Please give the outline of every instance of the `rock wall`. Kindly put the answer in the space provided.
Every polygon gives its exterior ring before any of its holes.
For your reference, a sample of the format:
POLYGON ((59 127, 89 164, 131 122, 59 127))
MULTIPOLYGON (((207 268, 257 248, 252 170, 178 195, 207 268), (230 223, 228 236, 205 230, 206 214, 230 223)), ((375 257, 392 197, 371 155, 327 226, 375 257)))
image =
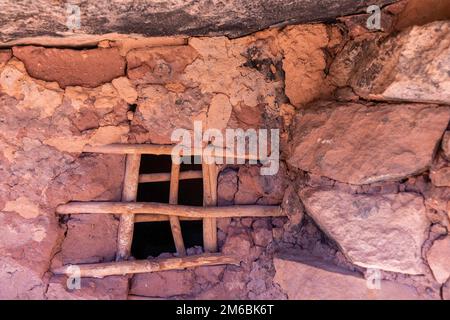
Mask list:
MULTIPOLYGON (((393 34, 398 4, 382 10, 391 23, 378 33, 361 29, 359 16, 349 17, 336 24, 307 24, 273 28, 235 39, 224 37, 196 37, 168 46, 136 42, 130 46, 119 40, 101 41, 96 47, 76 50, 38 46, 17 46, 0 50, 0 298, 25 299, 126 299, 128 295, 156 298, 235 299, 448 299, 450 284, 449 219, 448 202, 450 198, 450 134, 449 21, 435 22, 393 34), (205 128, 280 128, 281 168, 275 176, 260 176, 258 166, 240 165, 222 166, 218 181, 219 205, 248 204, 281 205, 287 217, 268 219, 218 219, 218 238, 221 252, 235 254, 243 259, 241 266, 221 266, 99 279, 84 279, 80 290, 67 290, 65 278, 52 275, 50 267, 70 263, 89 263, 113 261, 115 257, 118 217, 102 215, 77 215, 61 218, 55 215, 55 206, 74 200, 120 200, 124 168, 124 157, 81 153, 83 146, 118 142, 170 144, 172 130, 179 128, 191 130, 198 119, 205 128), (374 276, 378 289, 369 288, 367 283, 374 276)), ((188 248, 188 254, 202 253, 201 247, 188 248)))

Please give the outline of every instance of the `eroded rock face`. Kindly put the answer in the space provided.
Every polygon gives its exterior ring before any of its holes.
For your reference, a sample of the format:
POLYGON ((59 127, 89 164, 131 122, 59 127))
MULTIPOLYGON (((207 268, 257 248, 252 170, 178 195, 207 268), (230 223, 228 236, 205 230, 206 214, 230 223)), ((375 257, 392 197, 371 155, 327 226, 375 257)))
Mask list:
POLYGON ((421 248, 426 239, 430 223, 427 218, 423 198, 415 194, 409 193, 378 195, 358 195, 335 190, 318 190, 310 188, 301 191, 300 196, 306 208, 307 212, 324 232, 334 239, 345 255, 355 264, 367 268, 379 269, 408 274, 420 274, 424 272, 421 254, 421 248))
POLYGON ((28 46, 22 47, 13 47, 13 55, 24 63, 28 73, 34 78, 49 81, 56 81, 61 88, 72 86, 96 87, 113 80, 113 79, 124 75, 125 71, 125 59, 121 57, 118 50, 114 48, 102 48, 86 50, 59 49, 28 46))
POLYGON ((418 294, 414 288, 389 281, 381 280, 379 283, 379 288, 372 287, 373 283, 365 279, 359 274, 336 266, 319 258, 308 256, 288 255, 284 254, 274 258, 274 262, 276 273, 274 280, 282 289, 288 295, 289 299, 300 300, 387 300, 414 300, 420 298, 418 294))
POLYGON ((184 295, 190 294, 193 289, 194 281, 194 276, 192 272, 188 272, 181 270, 166 271, 144 274, 139 274, 134 276, 131 285, 130 294, 147 296, 148 297, 159 297, 165 298, 173 296, 184 295))
POLYGON ((450 237, 447 237, 434 241, 433 245, 427 254, 428 263, 433 272, 434 277, 438 282, 442 284, 449 280, 450 276, 450 237))
POLYGON ((349 82, 357 94, 366 99, 377 100, 394 100, 448 104, 450 100, 450 79, 449 75, 450 67, 450 40, 448 36, 450 25, 449 21, 438 21, 419 27, 414 27, 384 41, 377 47, 372 46, 372 50, 364 50, 364 55, 355 68, 349 82))
POLYGON ((431 105, 417 104, 386 104, 368 105, 351 103, 345 104, 328 103, 330 104, 317 104, 306 110, 299 112, 296 117, 292 134, 292 149, 287 162, 291 165, 302 170, 343 182, 354 184, 367 184, 381 181, 396 180, 427 170, 431 165, 434 153, 450 119, 450 108, 431 105))
POLYGON ((117 94, 111 84, 92 89, 68 87, 64 91, 54 82, 47 82, 31 78, 27 73, 23 64, 14 57, 0 68, 0 212, 2 223, 0 251, 2 256, 0 266, 1 297, 5 299, 29 298, 44 299, 48 281, 47 272, 55 254, 59 249, 64 236, 64 228, 58 225, 58 218, 55 214, 55 206, 76 199, 83 200, 102 199, 107 200, 120 198, 123 169, 123 157, 92 155, 79 158, 77 153, 67 153, 67 151, 80 152, 85 144, 93 138, 102 144, 112 138, 117 140, 116 130, 121 133, 119 141, 127 135, 128 126, 124 132, 121 125, 126 118, 127 105, 117 94), (111 170, 117 174, 111 176, 111 170))
POLYGON ((67 23, 68 16, 66 6, 62 3, 57 3, 47 0, 39 0, 29 4, 8 0, 3 5, 3 15, 0 20, 1 25, 9 26, 0 32, 0 41, 7 41, 27 37, 60 35, 74 30, 69 30, 71 25, 76 29, 76 34, 89 35, 106 34, 115 32, 122 34, 138 34, 149 36, 191 35, 195 36, 210 35, 225 35, 231 37, 239 37, 280 23, 301 23, 333 20, 336 17, 360 12, 372 4, 385 5, 396 0, 362 0, 357 3, 350 0, 344 0, 337 2, 333 0, 295 0, 288 3, 281 0, 261 0, 250 2, 244 2, 240 0, 214 1, 210 3, 201 3, 194 1, 183 1, 177 0, 169 3, 159 2, 150 3, 144 2, 135 3, 127 0, 102 1, 80 4, 80 18, 82 22, 79 27, 67 23), (17 21, 26 21, 25 25, 17 21))

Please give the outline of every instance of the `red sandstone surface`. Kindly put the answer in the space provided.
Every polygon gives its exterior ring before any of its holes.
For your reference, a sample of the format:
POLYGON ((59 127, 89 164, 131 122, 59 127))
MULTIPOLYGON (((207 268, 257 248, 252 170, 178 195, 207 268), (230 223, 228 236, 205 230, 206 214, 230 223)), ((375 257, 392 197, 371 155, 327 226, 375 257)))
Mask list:
MULTIPOLYGON (((106 41, 96 48, 74 49, 24 45, 0 50, 0 299, 126 299, 132 296, 175 299, 450 299, 450 238, 449 231, 450 171, 450 45, 448 16, 434 12, 422 15, 417 23, 408 12, 420 12, 417 0, 383 8, 384 22, 382 31, 367 31, 363 25, 367 15, 346 17, 335 24, 303 24, 272 28, 235 39, 224 37, 190 37, 185 44, 149 46, 138 42, 106 41), (193 121, 201 121, 205 128, 280 128, 281 146, 280 170, 273 176, 262 176, 257 165, 222 165, 218 179, 218 205, 280 205, 286 216, 273 218, 222 218, 217 221, 219 252, 240 257, 240 265, 207 266, 134 275, 83 279, 79 290, 68 290, 65 277, 51 273, 52 268, 67 264, 109 262, 116 260, 118 216, 97 214, 57 216, 54 208, 71 201, 120 201, 125 167, 125 156, 82 153, 83 146, 116 143, 171 144, 171 133, 178 128, 193 130, 193 121), (367 280, 374 269, 379 273, 381 290, 368 289, 367 280)), ((188 248, 188 256, 203 253, 201 246, 188 248)), ((171 257, 175 254, 164 252, 159 257, 171 257)))

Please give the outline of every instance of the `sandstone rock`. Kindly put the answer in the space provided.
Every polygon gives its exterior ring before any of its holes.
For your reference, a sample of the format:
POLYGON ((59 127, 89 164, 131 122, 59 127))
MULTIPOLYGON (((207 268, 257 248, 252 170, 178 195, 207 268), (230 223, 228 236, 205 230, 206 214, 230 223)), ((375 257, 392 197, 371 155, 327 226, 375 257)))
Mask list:
POLYGON ((450 29, 450 21, 438 21, 419 27, 414 27, 401 33, 397 36, 389 39, 381 44, 378 50, 374 52, 366 52, 366 57, 361 61, 351 78, 350 82, 355 92, 366 99, 377 100, 397 100, 449 104, 450 98, 450 78, 448 74, 450 70, 450 40, 448 36, 450 29))
POLYGON ((118 227, 118 222, 112 215, 92 214, 82 214, 71 217, 67 224, 67 233, 61 248, 62 259, 64 264, 92 263, 107 262, 113 261, 115 257, 117 249, 116 243, 118 227))
POLYGON ((223 94, 217 94, 213 96, 210 104, 206 121, 206 129, 211 129, 222 130, 226 128, 229 120, 231 116, 232 107, 227 96, 223 94))
POLYGON ((297 115, 292 134, 292 149, 287 161, 291 165, 302 170, 343 182, 354 184, 367 184, 380 181, 395 180, 419 173, 426 170, 430 167, 435 149, 450 119, 450 108, 419 104, 395 105, 391 104, 367 105, 350 103, 346 104, 332 104, 319 104, 301 112, 297 115))
POLYGON ((241 166, 238 173, 238 189, 234 197, 235 204, 254 204, 273 205, 280 204, 283 198, 286 181, 285 180, 285 170, 284 166, 280 165, 280 168, 277 174, 273 176, 264 176, 260 174, 261 168, 257 166, 241 166))
POLYGON ((56 4, 49 0, 40 0, 29 4, 8 0, 3 3, 3 13, 0 24, 10 26, 0 32, 0 40, 4 42, 28 37, 64 35, 68 37, 78 35, 88 38, 92 35, 115 33, 151 36, 189 35, 193 36, 212 35, 225 35, 229 37, 239 37, 277 24, 294 23, 301 23, 333 20, 334 18, 359 12, 371 4, 377 4, 381 6, 396 0, 362 0, 357 3, 350 0, 344 0, 337 2, 330 0, 311 1, 307 0, 295 0, 287 4, 280 0, 260 0, 248 3, 243 3, 237 0, 229 0, 208 5, 196 2, 174 1, 169 4, 165 3, 140 3, 136 6, 128 6, 125 11, 123 0, 101 1, 81 7, 81 24, 78 28, 67 24, 67 7, 62 4, 56 4), (27 21, 26 25, 18 21, 27 21), (133 15, 133 20, 128 19, 133 15))
POLYGON ((33 219, 24 218, 20 215, 13 213, 0 212, 0 299, 43 299, 46 286, 44 275, 48 270, 50 261, 55 250, 61 231, 58 227, 56 219, 52 217, 43 216, 39 216, 33 219))
POLYGON ((12 51, 9 49, 2 49, 4 50, 0 50, 0 66, 2 66, 8 62, 8 61, 12 56, 12 51))
POLYGON ((450 280, 443 286, 442 291, 442 296, 444 300, 450 300, 450 280))
POLYGON ((133 86, 128 78, 124 77, 120 77, 113 80, 112 79, 112 84, 118 92, 121 98, 129 104, 131 104, 135 103, 138 97, 136 90, 133 86))
POLYGON ((226 205, 233 204, 235 195, 238 189, 238 180, 237 171, 230 169, 224 169, 220 174, 218 180, 218 204, 224 206, 222 205, 226 205))
POLYGON ((351 194, 340 191, 322 189, 303 189, 300 195, 308 213, 325 233, 334 239, 345 255, 355 264, 367 268, 379 269, 408 274, 420 274, 424 272, 421 254, 421 249, 424 242, 427 238, 427 234, 430 223, 427 218, 425 208, 422 197, 411 193, 404 193, 385 195, 363 195, 351 194))
POLYGON ((446 159, 449 160, 450 160, 450 131, 446 131, 443 138, 441 147, 442 147, 443 152, 446 159))
POLYGON ((49 83, 37 82, 28 76, 26 72, 23 64, 15 59, 11 59, 3 69, 0 74, 0 90, 4 93, 18 100, 16 107, 23 112, 36 112, 39 116, 41 118, 52 116, 58 106, 59 107, 62 103, 62 92, 55 83, 49 83))
MULTIPOLYGON (((286 189, 281 206, 286 215, 289 219, 289 226, 286 228, 290 229, 296 226, 299 227, 303 219, 304 215, 304 207, 300 200, 299 196, 292 185, 291 185, 286 189)), ((280 228, 283 225, 279 225, 280 228)))
POLYGON ((230 40, 224 37, 208 38, 189 38, 189 46, 199 53, 199 57, 184 69, 183 81, 191 87, 198 86, 203 93, 218 93, 226 95, 233 108, 232 116, 228 124, 229 128, 262 127, 257 125, 261 114, 265 114, 267 120, 278 116, 276 101, 279 96, 283 86, 281 74, 277 62, 281 57, 271 52, 271 47, 276 30, 273 30, 234 40, 230 40), (254 114, 260 109, 259 115, 254 114), (245 123, 251 118, 249 123, 245 123))
POLYGON ((179 82, 185 68, 194 61, 198 54, 191 46, 171 46, 167 47, 160 47, 131 50, 127 55, 127 74, 130 80, 139 84, 156 84, 175 83, 179 82))
POLYGON ((430 250, 428 251, 427 256, 428 263, 432 271, 435 278, 438 282, 442 284, 449 280, 450 276, 450 235, 442 239, 435 240, 430 250))
POLYGON ((335 266, 316 257, 300 256, 292 255, 280 255, 274 258, 274 263, 276 272, 274 280, 288 296, 289 299, 296 300, 415 300, 421 298, 413 287, 412 287, 389 281, 381 280, 378 288, 371 286, 376 284, 366 280, 360 274, 335 266))
POLYGON ((316 99, 325 91, 324 85, 326 62, 326 57, 324 51, 328 46, 330 41, 329 35, 333 34, 326 25, 320 24, 307 25, 290 26, 283 30, 278 37, 278 42, 280 47, 283 52, 283 69, 285 73, 285 92, 289 99, 291 104, 298 107, 316 99))
POLYGON ((265 247, 273 240, 272 230, 268 228, 256 228, 256 229, 252 231, 252 237, 255 244, 255 245, 265 247))
MULTIPOLYGON (((434 186, 441 187, 449 187, 450 185, 450 168, 449 163, 440 157, 437 158, 437 159, 430 170, 430 172, 429 176, 434 186)), ((448 134, 444 134, 444 142, 446 140, 445 136, 448 134)))
POLYGON ((67 49, 59 49, 30 46, 14 47, 13 54, 25 64, 27 71, 32 77, 47 81, 56 81, 63 88, 70 86, 96 87, 124 75, 125 71, 125 59, 121 57, 118 50, 114 48, 104 49, 77 50, 67 49))
POLYGON ((192 271, 186 271, 170 270, 172 271, 167 271, 143 274, 138 274, 134 276, 131 283, 130 294, 132 294, 150 297, 160 297, 164 298, 181 295, 187 295, 191 293, 194 285, 194 277, 192 271))
POLYGON ((194 121, 205 121, 209 104, 209 98, 203 95, 198 88, 189 89, 181 93, 171 92, 161 85, 142 85, 138 90, 139 98, 136 111, 132 122, 131 133, 137 143, 151 142, 157 144, 171 144, 179 142, 171 140, 172 134, 176 129, 184 129, 193 131, 194 121))
POLYGON ((41 214, 42 212, 38 205, 27 198, 22 196, 13 201, 10 201, 6 203, 4 208, 2 209, 5 211, 9 211, 18 213, 18 214, 27 219, 30 219, 35 218, 41 214))
POLYGON ((201 267, 198 267, 194 269, 194 273, 197 281, 201 283, 205 282, 214 284, 219 282, 223 273, 225 269, 225 266, 205 266, 201 267))
POLYGON ((232 254, 242 258, 243 257, 245 258, 249 256, 250 251, 252 244, 251 239, 249 235, 245 230, 241 229, 234 229, 231 234, 228 235, 224 244, 221 251, 225 254, 232 254))
POLYGON ((398 21, 395 27, 400 30, 416 25, 423 25, 434 21, 443 20, 450 20, 450 4, 448 1, 434 0, 407 0, 406 3, 406 7, 400 13, 399 11, 398 21))
POLYGON ((114 276, 106 277, 101 279, 87 278, 81 278, 80 289, 73 289, 71 290, 67 288, 67 277, 55 276, 51 278, 46 295, 47 299, 52 300, 126 300, 128 291, 128 277, 114 276))

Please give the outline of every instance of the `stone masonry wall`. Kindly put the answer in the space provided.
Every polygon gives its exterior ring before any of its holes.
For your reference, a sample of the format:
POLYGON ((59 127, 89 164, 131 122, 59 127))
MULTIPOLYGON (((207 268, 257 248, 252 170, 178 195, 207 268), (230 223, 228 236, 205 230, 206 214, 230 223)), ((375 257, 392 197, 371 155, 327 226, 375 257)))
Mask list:
MULTIPOLYGON (((119 41, 103 41, 95 48, 78 50, 35 46, 18 46, 0 50, 0 299, 127 299, 129 294, 154 298, 241 299, 450 299, 450 246, 448 202, 450 198, 450 76, 450 21, 441 21, 408 28, 394 35, 395 15, 399 8, 386 7, 383 12, 391 21, 380 33, 363 30, 356 16, 332 25, 312 24, 273 28, 231 40, 225 37, 189 37, 187 43, 165 46, 125 45, 119 41), (129 143, 171 144, 171 131, 180 128, 191 130, 198 119, 205 128, 280 128, 281 156, 280 171, 274 176, 260 176, 258 166, 242 165, 222 166, 218 182, 219 205, 248 204, 281 205, 287 217, 269 219, 218 219, 218 235, 220 252, 236 254, 243 260, 240 266, 221 266, 99 279, 83 279, 81 290, 67 290, 65 278, 52 275, 49 267, 72 263, 91 263, 113 261, 115 257, 118 217, 106 215, 75 215, 59 219, 55 214, 55 206, 71 201, 120 200, 124 170, 124 156, 80 153, 86 144, 129 143), (366 284, 375 271, 382 289, 370 290, 366 284)), ((188 254, 201 254, 202 248, 188 248, 188 254)))

